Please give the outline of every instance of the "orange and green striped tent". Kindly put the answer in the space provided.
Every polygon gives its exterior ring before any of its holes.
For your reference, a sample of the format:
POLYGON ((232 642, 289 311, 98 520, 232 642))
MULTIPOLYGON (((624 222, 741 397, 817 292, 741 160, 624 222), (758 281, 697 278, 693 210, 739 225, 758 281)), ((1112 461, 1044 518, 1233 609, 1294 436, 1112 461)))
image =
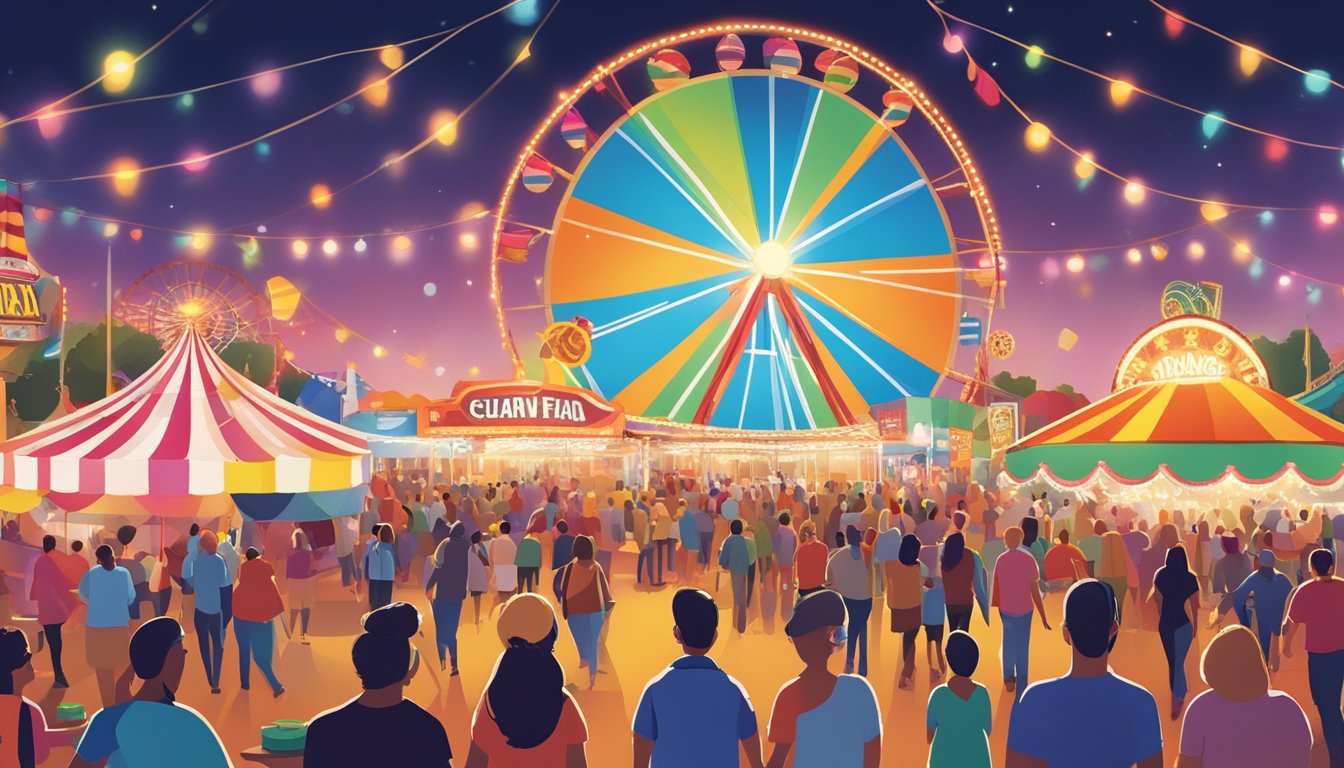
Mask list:
POLYGON ((1101 478, 1138 486, 1162 475, 1177 484, 1206 485, 1232 478, 1251 484, 1271 483, 1292 472, 1312 486, 1335 485, 1344 472, 1344 426, 1275 392, 1227 378, 1216 380, 1146 384, 1124 389, 1026 437, 1007 449, 1004 466, 1010 479, 1022 485, 1041 478, 1076 487, 1101 478))

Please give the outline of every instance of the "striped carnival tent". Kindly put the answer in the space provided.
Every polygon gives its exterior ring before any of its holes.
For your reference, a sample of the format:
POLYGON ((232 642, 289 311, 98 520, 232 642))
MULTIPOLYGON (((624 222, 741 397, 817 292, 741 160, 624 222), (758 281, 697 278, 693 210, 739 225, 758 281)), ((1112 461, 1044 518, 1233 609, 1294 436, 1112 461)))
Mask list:
POLYGON ((189 329, 148 372, 108 398, 0 444, 0 487, 47 494, 47 499, 65 511, 116 514, 138 511, 156 516, 181 517, 226 514, 235 506, 252 519, 301 521, 359 513, 370 471, 368 442, 360 434, 320 418, 269 393, 224 363, 194 329, 189 329))
POLYGON ((1021 486, 1042 483, 1061 491, 1097 490, 1112 498, 1219 498, 1243 502, 1249 498, 1306 501, 1344 501, 1344 425, 1271 391, 1227 377, 1223 379, 1143 384, 1124 389, 1020 440, 1008 449, 1000 485, 1021 486))

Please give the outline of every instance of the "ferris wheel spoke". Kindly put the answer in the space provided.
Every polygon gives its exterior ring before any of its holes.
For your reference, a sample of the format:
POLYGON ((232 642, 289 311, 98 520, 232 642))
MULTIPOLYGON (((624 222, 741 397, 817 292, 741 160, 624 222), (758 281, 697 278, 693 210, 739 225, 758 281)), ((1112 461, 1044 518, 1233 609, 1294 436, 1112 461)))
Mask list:
POLYGON ((787 233, 781 233, 780 242, 794 242, 810 225, 869 159, 882 143, 890 139, 890 130, 879 124, 874 124, 828 183, 817 195, 811 204, 791 230, 787 233))
POLYGON ((835 222, 828 225, 797 243, 790 241, 792 250, 796 258, 803 257, 814 244, 838 230, 856 220, 908 196, 927 185, 920 179, 912 182, 901 188, 893 191, 852 212, 835 222))

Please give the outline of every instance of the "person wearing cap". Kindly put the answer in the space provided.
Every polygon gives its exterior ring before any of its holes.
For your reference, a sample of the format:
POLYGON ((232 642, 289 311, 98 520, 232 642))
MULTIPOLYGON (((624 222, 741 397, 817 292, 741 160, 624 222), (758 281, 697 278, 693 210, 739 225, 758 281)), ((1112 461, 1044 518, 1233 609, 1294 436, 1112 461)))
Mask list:
POLYGON ((471 745, 466 768, 532 768, 536 766, 562 766, 566 768, 587 768, 585 745, 589 734, 581 708, 565 686, 564 672, 553 653, 559 627, 551 603, 536 593, 523 593, 505 602, 496 624, 498 634, 505 647, 473 713, 471 724, 471 745))
POLYGON ((737 768, 740 743, 752 768, 760 768, 762 761, 755 713, 744 686, 721 670, 708 655, 717 638, 718 609, 713 596, 702 590, 682 587, 672 598, 673 636, 684 653, 644 687, 633 721, 634 765, 641 768, 675 768, 679 766, 737 768))
POLYGON ((1286 605, 1293 586, 1288 577, 1275 569, 1275 556, 1271 550, 1261 550, 1257 555, 1257 570, 1246 577, 1232 593, 1232 604, 1239 621, 1246 627, 1252 627, 1252 612, 1256 620, 1255 627, 1264 657, 1272 673, 1279 668, 1279 648, 1275 638, 1280 635, 1286 605))
POLYGON ((402 602, 396 602, 365 614, 361 620, 363 632, 353 643, 351 658, 362 687, 361 693, 344 704, 321 713, 309 723, 302 764, 315 768, 386 765, 407 768, 440 768, 451 765, 452 754, 444 727, 436 717, 405 697, 405 690, 419 670, 421 658, 410 642, 420 630, 421 617, 415 606, 402 602))
POLYGON ((217 734, 208 722, 194 709, 176 702, 175 696, 183 674, 188 653, 183 643, 184 634, 180 624, 169 616, 148 620, 136 630, 129 643, 130 668, 118 682, 120 702, 94 714, 77 746, 72 768, 112 765, 127 768, 166 768, 188 764, 196 768, 231 768, 231 762, 217 734), (143 681, 132 696, 130 689, 133 677, 143 681))
POLYGON ((1119 633, 1117 597, 1110 586, 1093 578, 1073 584, 1065 596, 1062 635, 1071 652, 1071 668, 1065 676, 1036 683, 1025 689, 1014 708, 1009 726, 1005 766, 1009 768, 1026 768, 1034 766, 1069 766, 1162 768, 1163 750, 1161 722, 1153 695, 1143 687, 1114 673, 1109 667, 1109 656, 1119 633), (1107 713, 1105 726, 1097 721, 1098 712, 1107 713))
MULTIPOLYGON (((1335 576, 1335 558, 1329 550, 1321 548, 1312 552, 1308 558, 1313 579, 1298 586, 1289 599, 1282 627, 1282 655, 1291 658, 1293 637, 1300 627, 1306 626, 1305 645, 1310 692, 1321 722, 1321 732, 1329 753, 1331 766, 1344 765, 1344 716, 1341 712, 1341 691, 1344 686, 1344 581, 1335 576)), ((1255 610, 1260 611, 1258 596, 1255 610)))
POLYGON ((805 667, 800 675, 784 684, 776 696, 768 725, 767 740, 774 745, 767 766, 771 768, 783 768, 793 752, 793 765, 799 768, 876 768, 881 760, 882 723, 875 692, 865 677, 849 674, 835 675, 828 670, 829 658, 845 647, 847 614, 843 597, 831 590, 823 590, 801 598, 784 630, 805 667))

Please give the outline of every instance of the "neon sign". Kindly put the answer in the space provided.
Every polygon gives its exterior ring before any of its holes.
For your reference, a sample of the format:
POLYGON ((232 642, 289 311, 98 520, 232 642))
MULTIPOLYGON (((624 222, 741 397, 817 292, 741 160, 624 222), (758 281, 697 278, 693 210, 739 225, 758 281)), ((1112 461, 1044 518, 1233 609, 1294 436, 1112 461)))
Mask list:
POLYGON ((1144 383, 1234 378, 1254 386, 1270 388, 1270 378, 1264 362, 1246 337, 1230 326, 1213 318, 1196 315, 1184 315, 1169 319, 1149 329, 1132 344, 1117 369, 1113 382, 1113 392, 1144 383))

